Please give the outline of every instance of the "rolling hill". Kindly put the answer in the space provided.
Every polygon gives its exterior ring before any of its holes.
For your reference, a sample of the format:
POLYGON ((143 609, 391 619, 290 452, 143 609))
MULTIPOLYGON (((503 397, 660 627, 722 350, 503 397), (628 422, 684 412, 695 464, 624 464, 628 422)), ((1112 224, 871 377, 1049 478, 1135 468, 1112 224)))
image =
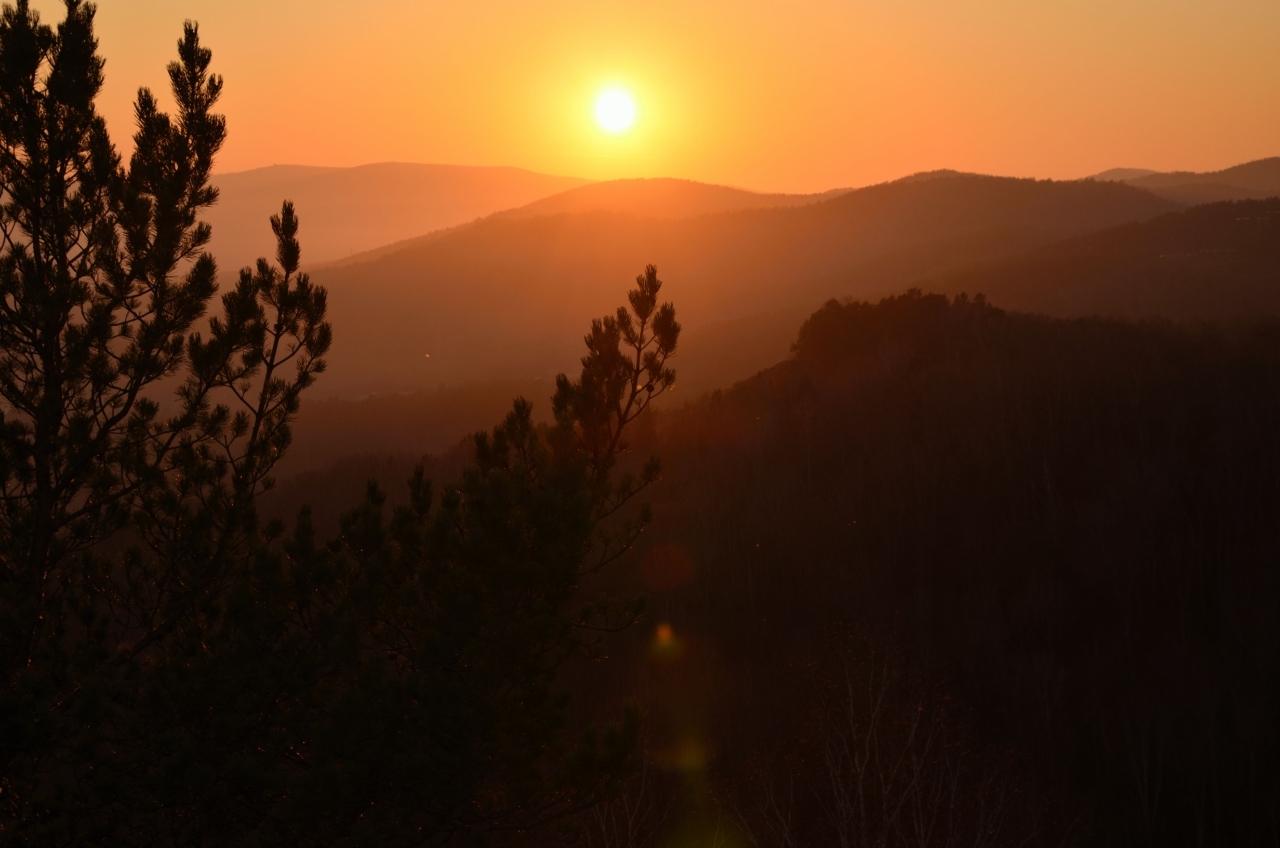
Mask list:
POLYGON ((588 184, 499 214, 505 217, 524 218, 558 214, 603 211, 627 212, 646 217, 679 219, 728 211, 803 206, 849 193, 852 189, 835 189, 817 194, 759 193, 731 187, 701 183, 681 179, 659 178, 619 180, 588 184))
POLYGON ((282 165, 214 176, 213 182, 220 190, 219 202, 205 215, 214 232, 211 248, 225 275, 275 252, 268 217, 279 212, 281 200, 292 199, 308 235, 306 254, 309 263, 329 261, 395 241, 463 223, 500 210, 516 207, 587 183, 581 179, 540 174, 515 168, 386 163, 347 168, 282 165))
MULTIPOLYGON (((682 219, 723 212, 800 206, 819 202, 847 193, 851 189, 836 189, 818 194, 769 194, 679 179, 658 178, 654 179, 630 179, 592 183, 565 191, 517 208, 494 213, 494 217, 506 219, 522 219, 562 214, 579 214, 596 212, 619 213, 666 220, 682 219)), ((372 261, 397 252, 431 242, 447 235, 447 231, 436 231, 389 244, 315 267, 334 267, 372 261)))
MULTIPOLYGON (((369 261, 317 270, 313 278, 329 289, 335 336, 330 369, 317 388, 320 395, 351 397, 479 381, 544 377, 571 366, 577 359, 581 335, 590 318, 612 311, 644 264, 656 263, 686 327, 680 391, 694 392, 731 382, 784 358, 799 322, 827 297, 848 295, 868 296, 903 288, 908 282, 984 260, 1008 256, 1074 235, 1160 215, 1178 205, 1124 184, 1082 181, 1059 182, 990 177, 943 172, 860 189, 806 205, 730 211, 674 219, 601 208, 544 215, 500 214, 411 244, 369 261)), ((652 186, 638 182, 608 189, 613 207, 645 208, 643 196, 626 205, 627 192, 653 195, 652 186)), ((303 249, 314 240, 303 218, 303 249)))
POLYGON ((1188 205, 1210 203, 1228 200, 1260 199, 1280 196, 1280 157, 1270 157, 1214 172, 1202 173, 1180 171, 1163 173, 1141 169, 1120 168, 1094 175, 1093 180, 1122 182, 1147 190, 1164 198, 1188 205))
POLYGON ((945 292, 981 292, 1000 307, 1063 316, 1094 315, 1191 320, 1230 319, 1262 315, 1280 315, 1280 198, 1261 201, 1238 201, 1205 205, 1036 248, 1021 256, 966 269, 926 283, 924 288, 945 292))

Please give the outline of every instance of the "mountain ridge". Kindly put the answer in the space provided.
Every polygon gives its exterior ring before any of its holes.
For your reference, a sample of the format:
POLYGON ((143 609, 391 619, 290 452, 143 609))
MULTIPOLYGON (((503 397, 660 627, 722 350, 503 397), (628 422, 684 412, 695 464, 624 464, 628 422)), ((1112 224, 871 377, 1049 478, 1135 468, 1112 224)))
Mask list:
POLYGON ((1280 314, 1280 197, 1266 200, 1227 201, 1199 206, 1038 247, 1018 256, 972 266, 922 283, 922 287, 946 293, 981 293, 1002 308, 1049 314, 1056 317, 1108 317, 1194 321, 1247 319, 1280 314))
MULTIPOLYGON (((733 187, 676 178, 638 178, 589 183, 532 202, 523 206, 494 212, 482 218, 456 225, 460 227, 472 226, 487 218, 517 219, 596 212, 617 212, 667 220, 689 218, 732 211, 800 206, 824 201, 853 190, 840 188, 812 194, 764 193, 733 187)), ((315 269, 347 266, 372 261, 399 251, 436 240, 457 227, 449 227, 387 244, 340 259, 311 265, 315 269)))
POLYGON ((1162 197, 1189 205, 1194 205, 1231 200, 1263 199, 1280 195, 1280 156, 1254 160, 1217 171, 1207 172, 1176 171, 1161 172, 1145 169, 1123 168, 1112 169, 1086 178, 1090 180, 1120 182, 1150 191, 1162 197))
POLYGON ((505 377, 521 379, 548 376, 573 365, 581 325, 611 309, 618 293, 647 264, 656 264, 687 329, 683 349, 696 351, 713 334, 718 345, 689 358, 680 389, 696 391, 731 382, 785 357, 797 322, 829 297, 872 295, 902 288, 910 281, 985 259, 1011 255, 1063 237, 1162 214, 1179 206, 1123 184, 1021 179, 956 174, 883 183, 803 206, 728 211, 675 221, 602 211, 526 217, 494 215, 360 264, 315 269, 313 279, 328 288, 336 345, 321 391, 340 398, 505 377))

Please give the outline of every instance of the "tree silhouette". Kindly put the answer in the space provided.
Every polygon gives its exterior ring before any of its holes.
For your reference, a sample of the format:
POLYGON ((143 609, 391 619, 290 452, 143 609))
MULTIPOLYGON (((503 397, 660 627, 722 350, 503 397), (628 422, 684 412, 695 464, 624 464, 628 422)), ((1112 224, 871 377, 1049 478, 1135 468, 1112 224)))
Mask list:
POLYGON ((190 659, 188 649, 259 542, 254 504, 289 437, 289 425, 331 342, 323 292, 298 273, 297 219, 289 203, 273 221, 280 269, 262 261, 222 298, 223 314, 199 329, 216 287, 216 263, 206 251, 211 229, 197 215, 218 198, 208 175, 226 133, 223 118, 211 112, 222 88, 193 24, 187 24, 169 75, 178 114, 164 115, 146 88, 137 94, 135 150, 125 167, 93 105, 104 79, 93 33, 93 5, 68 0, 65 20, 54 30, 22 1, 0 17, 0 481, 0 657, 5 681, 0 700, 0 799, 8 833, 44 840, 74 841, 112 830, 113 807, 143 789, 128 778, 148 771, 159 735, 175 726, 144 706, 158 669, 190 659), (114 802, 98 793, 112 781, 114 802))
POLYGON ((260 764, 280 776, 261 800, 303 843, 443 842, 460 833, 526 831, 579 811, 613 794, 628 768, 639 724, 633 711, 600 734, 590 730, 575 741, 566 736, 566 696, 555 685, 558 670, 574 655, 591 648, 596 633, 626 626, 640 610, 636 602, 578 602, 581 580, 627 550, 650 517, 645 506, 624 518, 625 507, 658 476, 657 460, 648 460, 639 474, 610 474, 623 451, 625 429, 676 376, 667 364, 681 332, 671 304, 657 305, 661 283, 650 266, 630 295, 630 309, 593 324, 579 379, 558 378, 553 426, 534 425, 531 404, 520 398, 500 425, 474 437, 474 462, 436 498, 421 466, 410 481, 411 500, 385 520, 383 494, 372 484, 364 503, 345 517, 337 540, 318 546, 306 512, 268 574, 278 606, 263 614, 262 631, 288 621, 273 631, 282 669, 326 669, 324 687, 309 687, 303 673, 293 696, 279 708, 304 719, 281 721, 278 739, 293 755, 260 764))

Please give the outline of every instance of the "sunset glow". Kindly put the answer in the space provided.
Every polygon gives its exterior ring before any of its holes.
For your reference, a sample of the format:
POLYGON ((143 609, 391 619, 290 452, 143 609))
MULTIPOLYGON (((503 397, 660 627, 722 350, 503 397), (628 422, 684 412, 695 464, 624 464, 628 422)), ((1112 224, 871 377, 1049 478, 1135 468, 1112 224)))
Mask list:
MULTIPOLYGON (((1155 2, 1057 4, 993 3, 962 7, 933 0, 897 4, 805 2, 601 4, 577 0, 552 5, 493 2, 432 4, 379 0, 359 15, 335 2, 253 4, 245 0, 99 3, 99 39, 108 61, 101 109, 122 139, 132 132, 132 103, 139 85, 166 93, 165 69, 184 19, 198 20, 227 82, 223 103, 231 133, 216 167, 225 173, 285 162, 343 167, 385 161, 517 166, 544 173, 599 179, 669 176, 771 191, 816 191, 868 184, 934 168, 1038 177, 1075 178, 1114 167, 1211 170, 1274 154, 1280 145, 1280 54, 1272 44, 1280 26, 1280 4, 1263 0, 1210 4, 1155 2), (604 130, 594 111, 603 85, 625 87, 637 108, 636 120, 625 133, 604 130)), ((57 18, 61 3, 38 0, 34 4, 57 18)))

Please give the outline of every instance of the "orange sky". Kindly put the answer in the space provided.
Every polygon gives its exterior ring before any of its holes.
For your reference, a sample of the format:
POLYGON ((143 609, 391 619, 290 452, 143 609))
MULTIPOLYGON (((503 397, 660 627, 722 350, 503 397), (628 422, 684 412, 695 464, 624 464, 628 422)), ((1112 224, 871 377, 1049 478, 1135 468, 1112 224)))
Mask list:
MULTIPOLYGON (((465 164, 501 164, 582 177, 675 176, 765 190, 806 191, 866 184, 936 167, 1068 179, 1116 166, 1209 170, 1280 153, 1280 3, 1275 0, 785 0, 361 0, 99 0, 98 27, 109 80, 100 105, 117 134, 129 128, 132 93, 142 83, 160 89, 184 18, 197 19, 227 84, 223 105, 231 130, 218 170, 231 171, 278 163, 350 165, 389 160, 465 164), (592 122, 592 97, 609 83, 631 89, 640 109, 633 131, 608 138, 592 122)), ((52 18, 60 6, 45 0, 33 4, 52 18)))

